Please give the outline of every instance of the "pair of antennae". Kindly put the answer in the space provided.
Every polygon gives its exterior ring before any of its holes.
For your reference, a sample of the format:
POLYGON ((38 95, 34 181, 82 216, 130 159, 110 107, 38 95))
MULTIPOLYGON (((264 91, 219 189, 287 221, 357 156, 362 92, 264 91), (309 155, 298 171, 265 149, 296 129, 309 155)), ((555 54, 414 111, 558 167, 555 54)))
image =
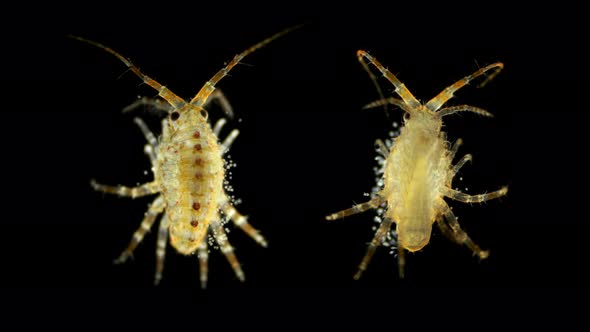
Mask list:
MULTIPOLYGON (((380 99, 365 106, 364 108, 370 108, 392 104, 399 107, 406 112, 411 113, 419 109, 422 105, 396 76, 387 69, 375 58, 363 50, 358 50, 357 55, 358 59, 368 73, 375 86, 380 96, 380 99), (369 63, 374 65, 381 73, 386 78, 395 86, 395 92, 402 98, 400 99, 393 97, 385 98, 375 76, 371 71, 369 67, 369 63)), ((465 77, 446 88, 424 105, 426 109, 432 112, 438 112, 440 117, 452 114, 459 111, 469 111, 486 116, 492 116, 492 114, 480 108, 464 105, 451 107, 440 109, 447 101, 453 97, 455 92, 476 78, 484 74, 490 70, 494 69, 494 72, 485 79, 478 87, 483 87, 498 74, 504 67, 503 63, 497 62, 480 69, 472 74, 465 77)))
MULTIPOLYGON (((201 107, 206 104, 209 97, 215 90, 215 85, 229 73, 244 57, 265 46, 276 39, 292 31, 301 27, 301 24, 284 30, 252 46, 234 57, 231 62, 220 70, 208 81, 207 81, 196 95, 189 103, 196 106, 201 107)), ((184 100, 156 81, 143 73, 128 59, 112 49, 100 43, 77 36, 69 35, 70 38, 81 41, 99 48, 115 56, 122 62, 145 83, 155 89, 161 97, 169 103, 173 108, 178 110, 182 108, 187 104, 184 100)))

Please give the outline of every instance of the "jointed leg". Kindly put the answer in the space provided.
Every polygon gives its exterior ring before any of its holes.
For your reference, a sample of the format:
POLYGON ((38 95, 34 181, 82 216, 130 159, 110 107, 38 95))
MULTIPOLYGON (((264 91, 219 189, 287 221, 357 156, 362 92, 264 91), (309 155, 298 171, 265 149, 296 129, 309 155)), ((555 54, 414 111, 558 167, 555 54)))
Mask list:
MULTIPOLYGON (((489 251, 483 250, 476 244, 471 240, 465 231, 462 230, 454 214, 447 204, 443 202, 442 205, 444 215, 453 234, 454 242, 460 244, 464 244, 475 254, 481 259, 486 259, 489 255, 489 251)), ((443 225, 444 221, 442 219, 438 219, 437 222, 442 230, 447 225, 443 225)))
POLYGON ((326 216, 326 220, 334 220, 342 218, 348 216, 366 211, 370 209, 379 207, 384 201, 380 196, 376 196, 369 201, 356 205, 351 208, 334 213, 330 215, 326 216))
POLYGON ((267 248, 267 243, 264 237, 248 222, 246 217, 242 215, 227 201, 221 205, 221 209, 224 215, 233 221, 233 223, 239 227, 248 235, 263 247, 267 248))
POLYGON ((142 185, 135 187, 128 187, 120 185, 115 186, 105 185, 98 183, 94 180, 91 180, 91 185, 93 189, 99 191, 111 194, 115 194, 121 196, 135 198, 157 193, 160 191, 160 187, 159 183, 155 182, 146 183, 142 185))
POLYGON ((299 26, 284 30, 262 41, 251 47, 239 54, 234 57, 230 63, 220 70, 207 82, 205 84, 197 94, 190 102, 192 104, 196 106, 203 107, 207 102, 210 96, 215 90, 215 85, 224 77, 246 56, 271 42, 289 32, 299 27, 299 26))
POLYGON ((380 225, 374 237, 368 247, 366 254, 360 264, 357 272, 354 276, 354 280, 358 280, 366 269, 374 254, 377 247, 382 244, 383 240, 387 234, 392 224, 393 223, 391 219, 385 218, 380 225))
POLYGON ((498 190, 490 193, 477 195, 469 195, 444 186, 442 194, 452 199, 466 203, 478 203, 497 198, 505 195, 508 191, 508 187, 506 186, 498 190))
POLYGON ((118 258, 113 262, 117 264, 125 262, 132 254, 132 253, 140 242, 142 241, 145 235, 151 228, 154 223, 156 218, 164 209, 165 205, 164 200, 162 196, 158 196, 151 204, 148 209, 140 226, 135 232, 128 246, 118 258))
POLYGON ((157 140, 155 136, 151 130, 150 130, 142 119, 138 117, 134 117, 134 122, 138 125, 144 136, 150 145, 155 149, 158 145, 157 140))
POLYGON ((495 72, 486 79, 479 87, 483 86, 492 79, 500 72, 504 65, 498 62, 487 66, 478 70, 472 74, 467 76, 446 88, 435 97, 428 102, 425 106, 431 111, 435 112, 450 99, 452 98, 455 92, 461 88, 466 85, 474 79, 488 71, 495 68, 495 72))
POLYGON ((368 68, 365 62, 365 58, 377 68, 383 75, 386 78, 395 86, 395 92, 402 98, 404 103, 410 108, 408 109, 414 109, 420 107, 421 105, 417 99, 410 92, 401 81, 398 80, 394 74, 393 74, 387 69, 378 61, 364 50, 358 50, 357 53, 358 60, 362 63, 365 68, 368 68))
POLYGON ((403 247, 398 245, 398 274, 400 279, 403 279, 405 276, 405 272, 404 274, 405 268, 405 252, 403 247))
POLYGON ((230 264, 235 273, 237 277, 241 282, 245 281, 245 276, 241 268, 240 264, 235 255, 233 248, 229 242, 227 235, 224 229, 219 221, 213 221, 211 225, 213 235, 220 247, 221 252, 223 253, 230 264))
POLYGON ((134 102, 123 109, 122 113, 130 112, 140 107, 144 106, 148 106, 153 109, 167 113, 171 112, 174 109, 171 105, 165 102, 161 99, 157 98, 145 97, 145 96, 138 99, 134 102))
POLYGON ((377 150, 380 155, 386 158, 389 154, 389 150, 385 144, 381 139, 377 139, 375 142, 376 146, 377 146, 377 150))
POLYGON ((220 106, 225 114, 231 119, 235 116, 234 115, 233 109, 231 105, 226 97, 222 92, 221 90, 217 89, 210 95, 210 96, 207 102, 203 105, 204 107, 214 101, 220 106))
POLYGON ((221 144, 222 150, 224 154, 228 152, 231 146, 239 134, 239 130, 235 129, 230 132, 230 133, 224 140, 221 144))
POLYGON ((110 48, 96 42, 79 37, 70 35, 71 38, 81 41, 102 49, 118 58, 122 62, 148 85, 158 91, 160 97, 166 100, 170 105, 176 109, 180 109, 186 105, 185 101, 181 98, 177 96, 172 92, 162 85, 141 72, 136 66, 132 64, 130 60, 129 60, 110 48))
POLYGON ((458 244, 462 244, 457 241, 457 237, 452 229, 446 224, 444 220, 444 216, 441 216, 440 218, 436 220, 436 223, 439 229, 444 236, 449 240, 453 242, 458 244))
POLYGON ((147 126, 143 120, 135 116, 134 121, 140 128, 146 139, 148 143, 144 148, 144 153, 150 158, 151 166, 155 166, 157 162, 156 150, 157 146, 157 140, 155 136, 147 126))
POLYGON ((397 106, 401 109, 405 111, 409 112, 408 108, 404 101, 394 97, 390 97, 388 98, 383 98, 379 100, 370 103, 364 106, 363 109, 375 108, 376 107, 383 105, 391 104, 397 106))
POLYGON ((462 157, 462 158, 453 168, 453 176, 455 176, 458 172, 464 165, 466 162, 471 161, 472 161, 472 156, 471 154, 467 154, 462 157))
POLYGON ((227 122, 228 121, 224 118, 220 118, 215 124, 213 128, 213 132, 215 135, 215 136, 219 137, 219 134, 223 127, 227 122))
POLYGON ((156 286, 161 282, 164 265, 166 250, 167 243, 168 239, 168 223, 167 216, 168 215, 164 214, 160 222, 158 233, 157 243, 156 248, 156 267, 154 283, 156 286))
MULTIPOLYGON (((221 144, 223 153, 228 153, 229 149, 239 134, 239 130, 235 129, 230 132, 230 133, 221 144)), ((215 124, 213 128, 213 132, 218 138, 220 133, 220 132, 223 127, 227 122, 228 121, 224 118, 220 118, 215 124)))
POLYGON ((493 114, 492 114, 485 110, 477 107, 466 105, 457 105, 459 106, 455 106, 443 108, 438 111, 438 113, 439 117, 443 117, 449 115, 459 112, 466 111, 475 113, 480 115, 489 117, 493 117, 493 114))
POLYGON ((201 289, 205 289, 207 285, 208 273, 208 245, 207 243, 209 239, 205 238, 198 247, 198 251, 197 255, 199 260, 200 272, 200 277, 201 289))
POLYGON ((460 138, 456 140, 452 147, 448 156, 448 157, 451 162, 454 158, 459 148, 463 143, 462 138, 461 140, 460 138))

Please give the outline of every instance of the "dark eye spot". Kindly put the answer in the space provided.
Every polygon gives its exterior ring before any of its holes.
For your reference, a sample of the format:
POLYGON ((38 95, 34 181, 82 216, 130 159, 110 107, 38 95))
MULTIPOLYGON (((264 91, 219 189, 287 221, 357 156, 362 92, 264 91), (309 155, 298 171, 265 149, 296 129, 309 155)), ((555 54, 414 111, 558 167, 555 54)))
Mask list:
POLYGON ((200 109, 200 114, 203 118, 207 119, 208 115, 207 111, 206 111, 202 109, 201 111, 200 109))
POLYGON ((173 121, 175 121, 179 119, 180 115, 178 112, 175 111, 170 114, 170 119, 173 121))

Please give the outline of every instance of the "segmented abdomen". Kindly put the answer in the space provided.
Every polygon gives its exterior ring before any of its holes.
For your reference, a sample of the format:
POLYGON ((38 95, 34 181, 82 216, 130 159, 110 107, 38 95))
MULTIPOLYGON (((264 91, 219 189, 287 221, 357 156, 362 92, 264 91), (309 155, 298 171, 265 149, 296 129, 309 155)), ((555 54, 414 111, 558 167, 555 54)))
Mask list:
POLYGON ((166 211, 170 225, 170 239, 173 246, 181 253, 189 255, 195 251, 207 233, 208 226, 212 220, 218 218, 218 211, 219 205, 223 198, 224 165, 217 139, 207 124, 195 126, 188 130, 175 133, 171 142, 160 146, 160 164, 158 170, 163 193, 167 204, 166 211))

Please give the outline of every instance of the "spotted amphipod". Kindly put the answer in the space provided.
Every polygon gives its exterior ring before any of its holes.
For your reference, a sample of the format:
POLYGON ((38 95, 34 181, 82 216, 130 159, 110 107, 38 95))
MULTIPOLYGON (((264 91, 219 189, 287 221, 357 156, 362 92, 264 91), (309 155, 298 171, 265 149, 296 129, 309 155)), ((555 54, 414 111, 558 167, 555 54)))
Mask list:
POLYGON ((223 226, 225 221, 230 220, 265 248, 267 243, 260 233, 248 223, 247 219, 235 209, 225 190, 225 163, 223 157, 238 134, 237 130, 232 131, 225 140, 219 142, 218 135, 226 120, 221 118, 212 129, 207 120, 208 114, 204 107, 213 99, 218 101, 227 113, 231 116, 231 107, 225 98, 215 86, 235 66, 246 56, 293 29, 287 29, 251 47, 234 57, 232 61, 216 73, 200 90, 193 99, 187 101, 179 97, 167 88, 144 74, 126 58, 113 50, 99 43, 75 36, 71 37, 102 49, 118 58, 146 84, 155 89, 162 99, 142 98, 125 109, 129 109, 145 104, 168 112, 168 117, 162 121, 162 132, 158 140, 139 117, 135 119, 148 142, 144 150, 150 159, 154 176, 154 181, 135 187, 111 186, 92 181, 92 187, 96 190, 116 195, 134 198, 152 194, 157 195, 149 207, 139 228, 133 235, 131 242, 115 262, 120 263, 125 262, 153 225, 159 215, 163 214, 159 225, 156 255, 155 285, 159 283, 162 277, 167 241, 181 254, 188 255, 196 253, 200 263, 200 278, 202 287, 206 287, 208 270, 208 243, 207 234, 211 234, 231 265, 237 277, 243 282, 245 277, 223 226))

